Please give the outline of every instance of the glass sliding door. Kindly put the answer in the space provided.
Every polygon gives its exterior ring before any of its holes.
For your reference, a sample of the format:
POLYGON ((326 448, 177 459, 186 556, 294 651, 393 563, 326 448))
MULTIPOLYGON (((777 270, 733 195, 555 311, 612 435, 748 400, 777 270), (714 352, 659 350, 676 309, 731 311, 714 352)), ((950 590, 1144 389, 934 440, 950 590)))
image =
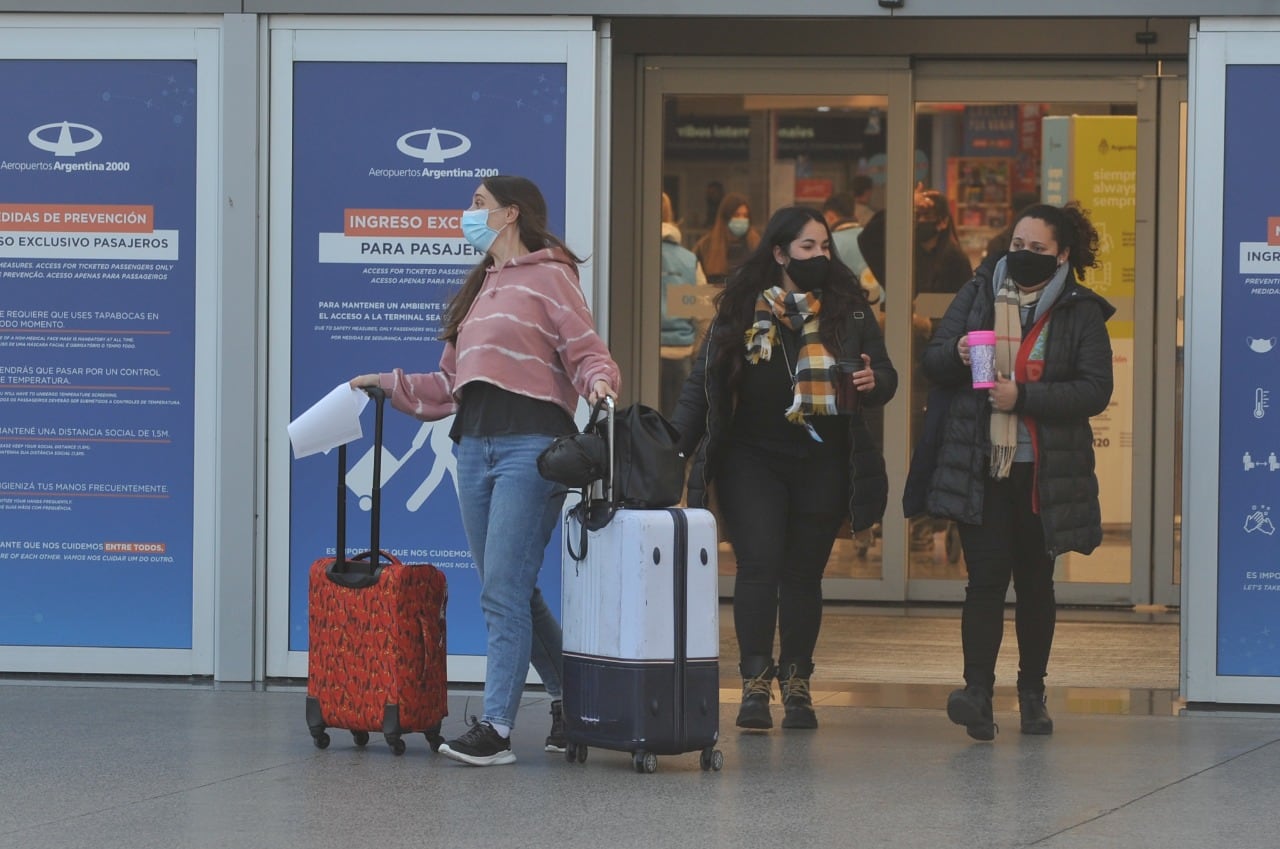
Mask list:
MULTIPOLYGON (((923 344, 971 270, 994 252, 1005 252, 1017 213, 1030 204, 1078 202, 1087 210, 1100 235, 1099 265, 1089 272, 1084 283, 1107 298, 1118 311, 1108 324, 1113 352, 1115 387, 1109 408, 1092 420, 1104 533, 1102 545, 1089 556, 1072 553, 1059 557, 1056 569, 1059 603, 1138 604, 1150 600, 1152 450, 1149 437, 1136 442, 1134 434, 1151 432, 1155 317, 1154 228, 1157 99, 1140 78, 1062 78, 1049 65, 1026 72, 1010 67, 1008 76, 966 77, 950 68, 924 66, 917 72, 915 109, 916 155, 922 164, 925 215, 916 217, 912 288, 913 340, 909 417, 914 435, 923 419, 928 385, 919 367, 923 344)), ((951 522, 924 518, 908 527, 908 598, 959 599, 965 571, 956 530, 951 522)))
MULTIPOLYGON (((819 65, 806 69, 791 63, 772 69, 725 60, 698 65, 647 64, 644 97, 645 166, 642 233, 640 279, 663 284, 632 294, 640 312, 641 370, 649 375, 645 397, 668 414, 714 311, 713 301, 729 272, 755 245, 773 209, 794 204, 849 208, 829 211, 838 253, 860 271, 867 266, 856 246, 861 227, 874 211, 886 208, 907 184, 906 71, 849 64, 819 65)), ((842 529, 825 573, 824 592, 830 598, 902 599, 904 576, 896 531, 902 520, 886 517, 885 526, 854 536, 842 529)), ((868 418, 874 437, 896 454, 897 475, 902 475, 906 441, 895 437, 894 405, 868 418)), ((730 587, 736 568, 732 547, 722 539, 718 556, 723 586, 730 587)))
MULTIPOLYGON (((1156 351, 1173 351, 1176 332, 1170 309, 1181 277, 1165 266, 1175 252, 1182 203, 1168 181, 1177 175, 1181 132, 1170 116, 1170 97, 1148 77, 1155 65, 1095 63, 919 63, 914 67, 831 61, 655 58, 643 61, 637 128, 641 163, 634 281, 614 281, 613 303, 633 303, 639 399, 669 409, 710 316, 718 282, 731 261, 713 246, 717 219, 746 219, 747 241, 779 206, 803 202, 821 208, 828 199, 870 184, 862 203, 885 214, 882 317, 887 346, 901 378, 897 396, 872 425, 883 446, 890 479, 890 505, 879 528, 855 538, 843 533, 829 562, 823 591, 832 599, 959 601, 966 573, 957 530, 949 521, 902 519, 899 499, 928 394, 919 356, 953 295, 990 251, 999 251, 1018 210, 1031 202, 1081 201, 1102 235, 1101 263, 1085 281, 1118 308, 1110 323, 1116 383, 1111 406, 1093 421, 1105 540, 1092 555, 1065 554, 1057 564, 1060 603, 1129 605, 1176 597, 1174 504, 1164 504, 1155 490, 1177 492, 1162 459, 1173 456, 1177 428, 1156 421, 1158 410, 1175 405, 1173 365, 1161 366, 1156 351), (692 279, 663 275, 664 238, 693 261, 692 279), (932 192, 929 215, 917 215, 916 192, 932 192)), ((734 569, 732 548, 721 545, 722 590, 730 594, 734 569)))

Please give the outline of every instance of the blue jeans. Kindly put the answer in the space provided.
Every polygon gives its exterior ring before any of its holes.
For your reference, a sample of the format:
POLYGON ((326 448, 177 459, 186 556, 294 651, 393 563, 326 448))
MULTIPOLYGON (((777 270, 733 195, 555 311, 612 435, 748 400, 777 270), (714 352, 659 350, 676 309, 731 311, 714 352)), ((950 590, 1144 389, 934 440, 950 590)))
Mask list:
POLYGON ((459 503, 464 527, 481 579, 481 606, 487 629, 487 665, 482 720, 513 727, 531 661, 552 699, 560 698, 562 690, 562 632, 536 584, 549 539, 560 517, 565 494, 562 487, 539 476, 535 458, 553 439, 545 435, 527 434, 462 438, 458 450, 459 503))

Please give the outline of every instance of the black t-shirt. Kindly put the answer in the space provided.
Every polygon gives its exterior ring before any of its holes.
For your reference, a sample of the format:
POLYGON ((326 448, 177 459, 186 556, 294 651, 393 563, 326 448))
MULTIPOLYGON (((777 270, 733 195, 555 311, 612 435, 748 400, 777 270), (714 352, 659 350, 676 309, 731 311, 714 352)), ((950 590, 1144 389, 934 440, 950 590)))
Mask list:
POLYGON ((463 436, 478 437, 524 434, 538 434, 557 436, 573 433, 577 429, 573 420, 563 408, 552 402, 540 400, 508 391, 487 382, 473 381, 463 386, 457 414, 450 436, 457 443, 463 436))
POLYGON ((780 329, 781 344, 774 345, 771 360, 761 360, 757 365, 745 364, 737 394, 738 398, 729 433, 730 439, 774 452, 801 457, 829 452, 847 462, 849 443, 848 420, 842 416, 810 416, 808 420, 823 441, 815 441, 805 427, 788 421, 784 414, 794 401, 792 370, 796 361, 800 338, 798 333, 789 329, 780 329))

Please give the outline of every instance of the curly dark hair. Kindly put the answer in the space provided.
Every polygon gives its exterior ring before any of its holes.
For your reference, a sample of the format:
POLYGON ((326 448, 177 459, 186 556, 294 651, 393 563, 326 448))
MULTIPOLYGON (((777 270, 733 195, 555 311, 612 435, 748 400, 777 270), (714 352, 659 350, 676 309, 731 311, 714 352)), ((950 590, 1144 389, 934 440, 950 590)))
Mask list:
MULTIPOLYGON (((811 220, 821 225, 829 241, 831 233, 821 212, 809 206, 790 206, 777 209, 769 219, 758 245, 728 279, 724 289, 716 298, 717 313, 713 343, 717 352, 713 367, 726 369, 730 387, 737 387, 744 361, 744 335, 754 320, 755 307, 760 294, 770 287, 782 285, 782 269, 774 255, 775 246, 788 255, 790 245, 811 220)), ((822 311, 819 331, 821 340, 833 356, 838 356, 844 323, 840 318, 859 308, 869 308, 865 295, 853 271, 843 263, 832 244, 827 276, 821 287, 822 311)))
POLYGON ((1037 219, 1049 226, 1060 248, 1070 248, 1068 262, 1080 281, 1085 280, 1085 269, 1096 266, 1099 247, 1099 234, 1078 202, 1073 201, 1061 207, 1048 204, 1037 204, 1029 207, 1019 213, 1014 225, 1027 218, 1037 219))

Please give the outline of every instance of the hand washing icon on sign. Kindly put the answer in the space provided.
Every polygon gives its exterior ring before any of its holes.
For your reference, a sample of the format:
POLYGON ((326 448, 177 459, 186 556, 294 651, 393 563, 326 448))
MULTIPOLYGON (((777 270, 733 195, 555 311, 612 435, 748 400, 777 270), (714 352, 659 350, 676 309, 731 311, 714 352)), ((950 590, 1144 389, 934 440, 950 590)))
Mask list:
POLYGON ((1265 505, 1261 507, 1254 505, 1253 512, 1247 515, 1244 525, 1245 533, 1252 533, 1259 532, 1269 536, 1274 535, 1276 528, 1269 518, 1269 507, 1265 505))

